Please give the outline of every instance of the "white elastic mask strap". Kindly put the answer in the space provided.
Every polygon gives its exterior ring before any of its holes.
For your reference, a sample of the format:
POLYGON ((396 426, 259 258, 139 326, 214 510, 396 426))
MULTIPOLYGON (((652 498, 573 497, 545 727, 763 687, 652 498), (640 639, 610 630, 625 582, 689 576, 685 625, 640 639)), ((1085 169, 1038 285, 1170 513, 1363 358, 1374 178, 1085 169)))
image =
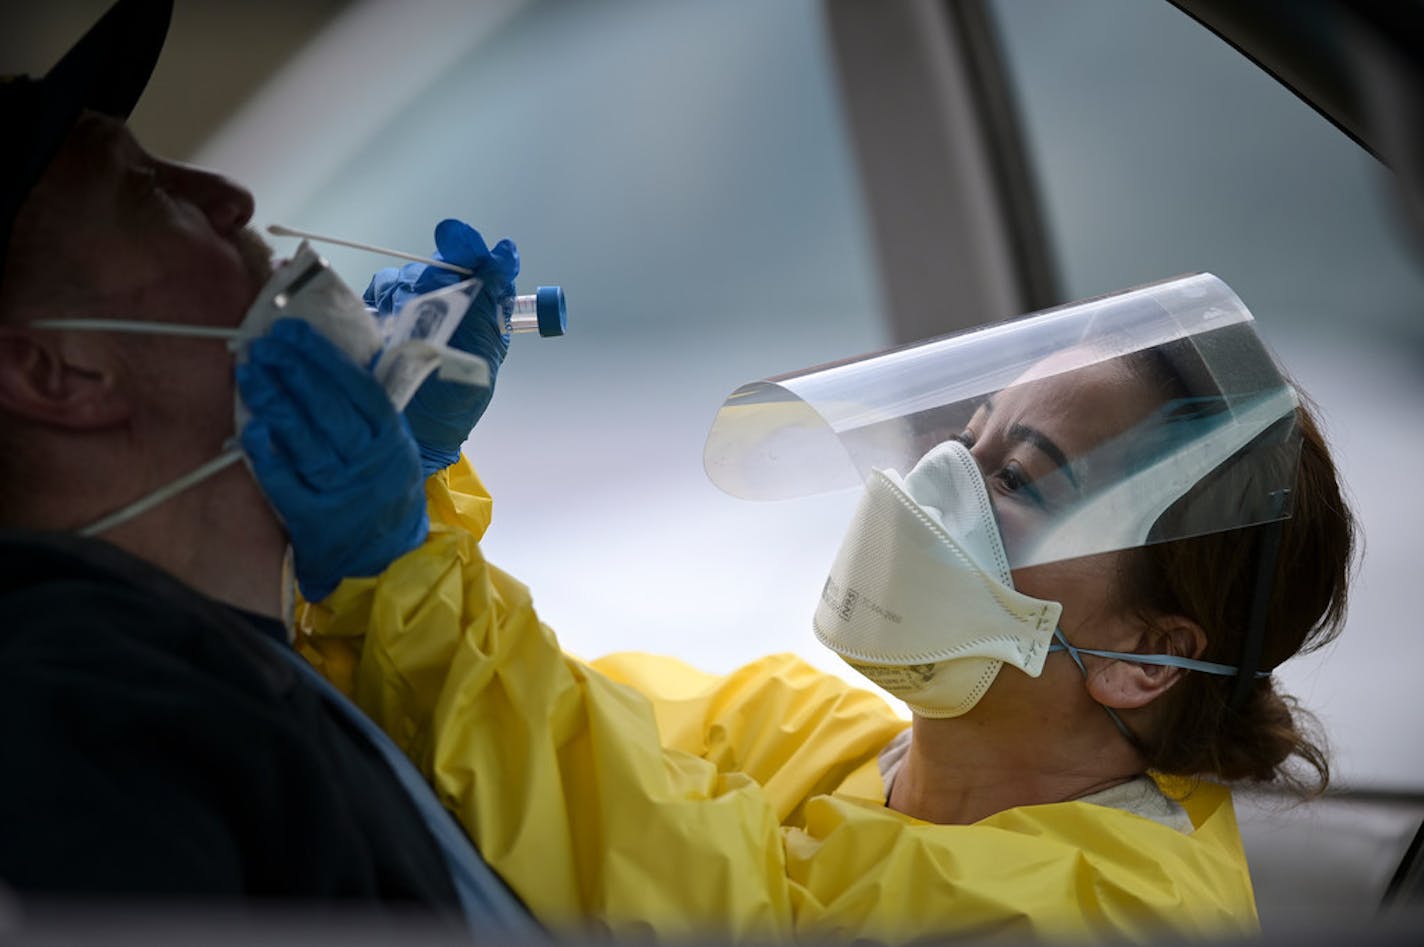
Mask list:
MULTIPOLYGON (((1050 646, 1049 651, 1067 651, 1071 654, 1086 654, 1116 660, 1139 664, 1171 667, 1211 674, 1217 676, 1235 676, 1239 670, 1235 666, 1166 654, 1140 654, 1085 648, 1079 648, 1069 645, 1061 639, 1050 646)), ((1272 676, 1270 671, 1256 671, 1255 676, 1259 678, 1272 676)))
POLYGON ((176 495, 215 475, 243 458, 243 451, 234 447, 227 447, 223 453, 193 470, 154 490, 133 502, 79 530, 80 535, 88 537, 98 535, 144 513, 176 495))
POLYGON ((223 341, 228 343, 229 348, 233 348, 243 335, 238 329, 134 320, 92 319, 70 319, 61 318, 35 320, 29 323, 29 327, 57 330, 99 331, 151 335, 161 335, 223 341))
MULTIPOLYGON (((66 331, 96 331, 191 338, 224 341, 230 350, 236 348, 243 336, 239 329, 135 320, 106 319, 58 318, 31 321, 30 327, 66 331)), ((217 474, 242 458, 244 453, 230 440, 218 456, 129 504, 78 530, 79 534, 88 537, 99 535, 146 512, 178 494, 217 474)))
MULTIPOLYGON (((1049 647, 1049 651, 1066 651, 1077 666, 1086 680, 1088 676, 1087 669, 1079 653, 1088 650, 1076 648, 1067 641, 1060 628, 1056 628, 1054 632, 1055 643, 1049 647)), ((1117 728, 1132 745, 1140 750, 1142 746, 1140 742, 1112 707, 1100 703, 1117 728)))

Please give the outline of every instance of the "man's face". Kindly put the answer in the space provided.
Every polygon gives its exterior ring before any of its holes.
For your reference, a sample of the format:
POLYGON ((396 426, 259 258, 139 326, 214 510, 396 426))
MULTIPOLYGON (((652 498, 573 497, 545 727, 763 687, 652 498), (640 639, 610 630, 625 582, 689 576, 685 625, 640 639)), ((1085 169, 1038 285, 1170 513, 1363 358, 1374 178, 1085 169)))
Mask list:
MULTIPOLYGON (((237 326, 270 271, 269 250, 246 226, 254 207, 251 193, 218 175, 155 158, 144 150, 120 121, 86 112, 31 194, 16 222, 14 250, 7 275, 8 308, 30 318, 96 317, 219 326, 237 326)), ((141 422, 184 430, 195 452, 212 456, 231 432, 232 360, 221 342, 113 334, 96 343, 109 346, 119 367, 119 384, 146 410, 141 422)))
POLYGON ((243 230, 253 211, 252 194, 219 175, 156 158, 145 151, 121 122, 88 112, 79 119, 66 142, 32 192, 16 229, 34 228, 46 250, 70 267, 87 293, 151 319, 235 325, 268 274, 268 253, 258 237, 243 230), (206 300, 191 312, 171 312, 183 296, 206 300))

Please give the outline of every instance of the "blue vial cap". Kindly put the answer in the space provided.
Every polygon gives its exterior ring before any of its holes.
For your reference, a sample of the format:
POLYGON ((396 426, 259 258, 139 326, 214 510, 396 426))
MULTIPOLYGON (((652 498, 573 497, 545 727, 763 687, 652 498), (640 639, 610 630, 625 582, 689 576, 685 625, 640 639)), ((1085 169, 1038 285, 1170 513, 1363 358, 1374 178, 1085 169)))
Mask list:
POLYGON ((536 289, 536 314, 539 333, 541 337, 552 337, 565 335, 567 325, 566 302, 563 290, 558 286, 543 286, 536 289))

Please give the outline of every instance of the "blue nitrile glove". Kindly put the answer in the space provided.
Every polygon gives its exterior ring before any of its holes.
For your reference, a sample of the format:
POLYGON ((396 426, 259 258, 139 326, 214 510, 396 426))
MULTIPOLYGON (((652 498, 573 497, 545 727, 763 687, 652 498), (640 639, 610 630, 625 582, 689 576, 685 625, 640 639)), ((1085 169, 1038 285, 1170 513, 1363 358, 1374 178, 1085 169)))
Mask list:
MULTIPOLYGON (((515 294, 513 282, 519 271, 518 251, 510 240, 502 240, 490 250, 477 230, 456 219, 445 219, 435 227, 436 259, 466 267, 484 283, 450 340, 451 347, 483 357, 489 363, 491 387, 484 388, 443 381, 433 375, 422 386, 404 411, 420 449, 422 466, 427 475, 457 462, 460 448, 489 404, 497 371, 506 353, 509 340, 499 303, 515 294)), ((400 268, 388 268, 375 274, 363 296, 383 317, 396 313, 409 299, 469 278, 441 267, 412 263, 400 268)))
POLYGON ((419 455, 405 419, 396 411, 375 378, 302 320, 278 319, 268 334, 251 342, 247 361, 237 367, 237 386, 252 416, 240 438, 257 481, 286 526, 293 551, 296 578, 303 595, 312 602, 327 597, 343 578, 379 574, 395 559, 419 545, 428 533, 428 523, 419 455))

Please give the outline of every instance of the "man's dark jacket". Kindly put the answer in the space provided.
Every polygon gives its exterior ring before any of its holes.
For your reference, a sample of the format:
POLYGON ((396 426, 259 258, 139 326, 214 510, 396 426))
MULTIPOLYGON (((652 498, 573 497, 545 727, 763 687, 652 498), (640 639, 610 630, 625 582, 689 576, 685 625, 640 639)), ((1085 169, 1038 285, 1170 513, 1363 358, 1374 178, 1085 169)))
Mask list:
POLYGON ((459 911, 446 862, 416 808, 372 742, 299 675, 262 635, 280 637, 282 625, 225 607, 109 544, 62 535, 0 532, 0 880, 23 894, 156 898, 257 898, 390 901, 452 914, 459 911))

